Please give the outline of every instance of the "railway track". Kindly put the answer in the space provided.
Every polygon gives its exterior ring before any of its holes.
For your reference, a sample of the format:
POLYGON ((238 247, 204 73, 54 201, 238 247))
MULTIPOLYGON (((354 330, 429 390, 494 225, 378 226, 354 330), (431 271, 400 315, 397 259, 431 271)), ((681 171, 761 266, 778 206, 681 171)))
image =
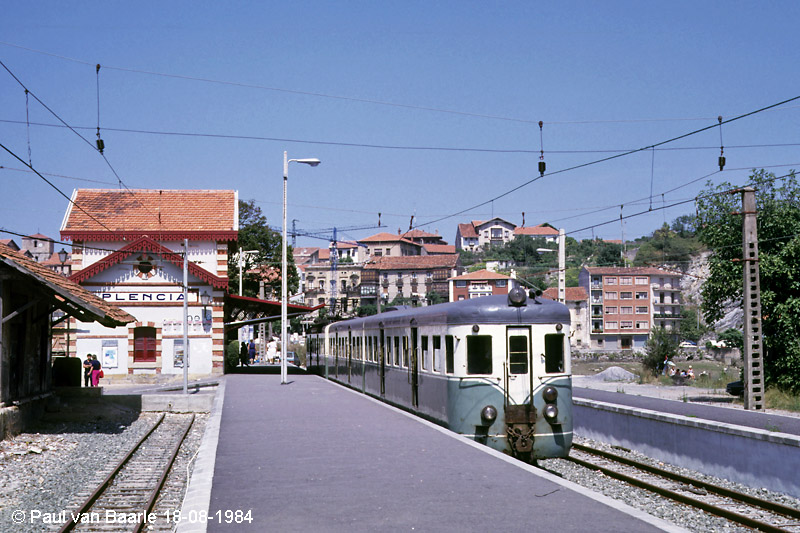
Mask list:
POLYGON ((128 532, 138 532, 155 520, 165 521, 165 517, 154 515, 153 509, 161 489, 184 440, 194 421, 194 415, 166 415, 162 414, 147 433, 133 446, 105 478, 77 508, 69 513, 69 518, 59 531, 65 533, 70 531, 91 532, 103 531, 128 532))
POLYGON ((567 460, 614 478, 723 518, 747 527, 766 532, 800 532, 800 510, 685 476, 648 464, 602 450, 579 444, 574 444, 567 460))

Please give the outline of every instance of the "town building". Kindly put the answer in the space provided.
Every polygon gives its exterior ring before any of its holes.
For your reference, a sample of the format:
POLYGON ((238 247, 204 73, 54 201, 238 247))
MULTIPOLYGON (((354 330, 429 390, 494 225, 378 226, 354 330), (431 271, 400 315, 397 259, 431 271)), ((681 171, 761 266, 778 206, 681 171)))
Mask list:
POLYGON ((502 218, 495 218, 488 221, 473 221, 463 224, 458 224, 455 245, 457 250, 465 250, 473 252, 486 249, 487 247, 506 244, 519 236, 528 236, 534 238, 541 238, 550 244, 558 241, 559 231, 546 223, 531 227, 523 226, 518 227, 502 218))
POLYGON ((517 280, 506 275, 484 269, 453 277, 448 280, 449 284, 449 301, 456 301, 501 294, 508 294, 509 290, 517 286, 517 280))
POLYGON ((224 317, 228 283, 227 271, 229 248, 233 250, 238 237, 238 193, 232 190, 128 190, 78 189, 73 194, 61 228, 61 238, 72 241, 73 280, 105 301, 114 303, 136 318, 135 323, 114 327, 80 322, 70 350, 82 356, 88 353, 98 354, 107 377, 131 374, 182 374, 184 361, 188 357, 188 370, 191 375, 205 375, 223 372, 224 350, 224 317), (183 273, 184 253, 188 260, 186 284, 188 288, 188 347, 183 345, 184 317, 183 273))
POLYGON ((21 250, 28 253, 33 260, 37 262, 43 262, 47 260, 53 255, 54 249, 54 243, 52 239, 44 235, 38 233, 30 236, 25 236, 21 238, 21 250))
POLYGON ((457 250, 477 251, 486 247, 505 244, 514 238, 515 225, 501 218, 496 217, 488 221, 472 221, 467 224, 458 224, 455 245, 457 250))
POLYGON ((530 227, 523 226, 514 228, 514 237, 524 236, 528 236, 532 238, 542 238, 549 243, 555 243, 558 241, 559 231, 548 224, 539 224, 541 225, 530 227))
POLYGON ((361 284, 361 294, 362 304, 377 304, 377 296, 381 297, 381 306, 393 302, 397 298, 401 298, 413 305, 429 305, 429 296, 435 294, 445 302, 449 296, 448 279, 459 274, 459 254, 452 255, 437 255, 394 257, 379 257, 364 263, 361 284))
POLYGON ((366 257, 362 260, 369 260, 374 258, 383 257, 416 256, 422 255, 423 245, 408 238, 401 233, 395 234, 384 232, 360 240, 357 242, 365 247, 366 257))
POLYGON ((584 267, 579 274, 579 285, 588 291, 591 319, 591 350, 642 350, 653 327, 661 327, 668 331, 677 331, 681 314, 680 274, 651 267, 584 267))
MULTIPOLYGON (((590 330, 589 296, 584 287, 565 287, 565 294, 566 298, 565 304, 569 309, 571 321, 570 332, 570 344, 573 349, 590 349, 591 343, 590 330)), ((553 300, 558 300, 558 288, 553 287, 546 289, 543 293, 543 297, 553 300)))

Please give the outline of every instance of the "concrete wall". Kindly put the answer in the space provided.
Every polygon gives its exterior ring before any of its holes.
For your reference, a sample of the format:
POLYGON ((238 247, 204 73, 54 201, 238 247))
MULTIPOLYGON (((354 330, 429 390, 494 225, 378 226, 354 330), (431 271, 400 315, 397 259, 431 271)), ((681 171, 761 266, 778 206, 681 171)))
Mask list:
POLYGON ((621 446, 669 463, 756 487, 763 487, 800 498, 800 438, 792 435, 706 421, 699 419, 627 407, 583 399, 573 399, 574 432, 581 436, 621 446))

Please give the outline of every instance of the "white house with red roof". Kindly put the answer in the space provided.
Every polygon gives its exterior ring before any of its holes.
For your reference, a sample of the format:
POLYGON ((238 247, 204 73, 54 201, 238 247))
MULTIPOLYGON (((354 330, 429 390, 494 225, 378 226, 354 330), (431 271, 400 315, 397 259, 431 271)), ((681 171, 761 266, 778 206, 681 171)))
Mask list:
POLYGON ((526 226, 516 227, 514 231, 515 237, 520 236, 529 236, 533 238, 543 238, 546 242, 550 242, 554 243, 558 241, 559 231, 548 224, 544 223, 536 226, 526 226))
POLYGON ((507 294, 509 290, 517 286, 517 280, 506 275, 484 269, 453 277, 448 280, 449 284, 449 301, 456 301, 500 294, 507 294))
POLYGON ((137 319, 134 323, 112 328, 93 323, 78 323, 78 332, 71 342, 71 350, 81 356, 91 353, 98 355, 107 377, 130 374, 183 374, 183 256, 188 256, 188 368, 191 375, 205 375, 223 372, 224 342, 224 303, 228 286, 227 269, 229 245, 238 239, 238 192, 231 190, 127 190, 77 189, 73 194, 61 227, 61 238, 73 242, 71 279, 105 301, 112 302, 137 319), (184 239, 188 239, 188 249, 184 250, 184 239))

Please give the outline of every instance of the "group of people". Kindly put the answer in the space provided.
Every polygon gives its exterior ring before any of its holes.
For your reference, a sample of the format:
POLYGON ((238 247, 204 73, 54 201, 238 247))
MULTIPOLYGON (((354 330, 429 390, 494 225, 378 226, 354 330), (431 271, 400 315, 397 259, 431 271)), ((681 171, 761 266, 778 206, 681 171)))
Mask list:
POLYGON ((689 365, 687 370, 681 370, 671 361, 667 357, 662 364, 663 366, 662 374, 666 376, 673 377, 678 377, 690 379, 694 379, 695 376, 692 365, 689 365))
POLYGON ((83 363, 84 373, 84 379, 85 387, 89 387, 91 382, 91 387, 97 387, 99 384, 99 380, 101 376, 102 366, 98 360, 96 355, 92 354, 87 354, 86 358, 83 363))
POLYGON ((243 342, 241 343, 240 354, 240 364, 243 366, 249 366, 255 363, 256 353, 256 347, 253 339, 250 339, 249 343, 243 342))

